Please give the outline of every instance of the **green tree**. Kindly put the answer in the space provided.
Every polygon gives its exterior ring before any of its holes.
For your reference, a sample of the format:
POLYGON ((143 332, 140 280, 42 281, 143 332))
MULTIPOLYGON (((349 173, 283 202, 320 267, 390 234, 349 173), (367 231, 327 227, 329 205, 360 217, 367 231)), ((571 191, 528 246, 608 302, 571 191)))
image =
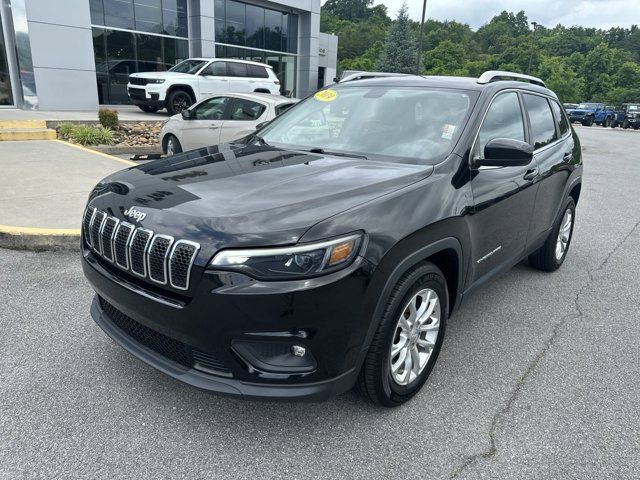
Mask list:
POLYGON ((415 36, 409 20, 407 4, 403 3, 396 20, 391 26, 387 36, 384 50, 376 63, 376 68, 381 71, 403 73, 416 73, 417 51, 417 44, 415 36))
POLYGON ((614 83, 619 87, 625 89, 640 89, 640 65, 634 62, 625 62, 618 70, 614 77, 614 83))
POLYGON ((327 12, 342 19, 356 21, 368 18, 371 11, 369 7, 373 4, 373 0, 328 0, 322 8, 327 12))
POLYGON ((465 47, 450 40, 445 40, 436 47, 426 52, 423 56, 424 73, 431 75, 466 75, 467 71, 464 67, 466 60, 465 47))
POLYGON ((561 102, 568 102, 573 103, 580 102, 584 94, 585 82, 573 69, 567 60, 562 57, 554 57, 544 56, 541 60, 537 75, 545 81, 547 86, 557 94, 561 102))

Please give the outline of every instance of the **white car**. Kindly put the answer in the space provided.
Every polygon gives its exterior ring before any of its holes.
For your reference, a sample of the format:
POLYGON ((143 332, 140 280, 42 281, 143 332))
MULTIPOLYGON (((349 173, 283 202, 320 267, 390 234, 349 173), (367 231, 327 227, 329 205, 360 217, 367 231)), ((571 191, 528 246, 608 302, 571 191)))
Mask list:
POLYGON ((229 142, 243 137, 255 131, 257 126, 274 118, 290 108, 300 100, 282 96, 259 93, 229 93, 229 94, 213 96, 202 101, 179 114, 173 116, 163 125, 159 134, 159 141, 163 152, 170 155, 184 151, 229 142))
POLYGON ((136 73, 130 75, 127 90, 131 102, 146 112, 155 112, 163 108, 173 115, 179 113, 193 104, 214 94, 233 92, 260 92, 280 95, 280 82, 270 65, 249 61, 229 59, 193 58, 182 61, 167 71, 136 73))

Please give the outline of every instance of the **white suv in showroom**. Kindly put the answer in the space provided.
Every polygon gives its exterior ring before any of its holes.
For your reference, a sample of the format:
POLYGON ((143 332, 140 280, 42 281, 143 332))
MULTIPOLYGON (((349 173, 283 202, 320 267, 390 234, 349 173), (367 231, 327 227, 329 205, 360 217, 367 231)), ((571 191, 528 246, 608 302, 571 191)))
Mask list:
POLYGON ((181 112, 196 102, 215 94, 231 92, 259 92, 280 95, 280 82, 270 65, 250 61, 227 59, 193 58, 182 61, 167 71, 135 73, 129 76, 128 93, 131 102, 146 112, 155 112, 163 108, 173 115, 181 112))

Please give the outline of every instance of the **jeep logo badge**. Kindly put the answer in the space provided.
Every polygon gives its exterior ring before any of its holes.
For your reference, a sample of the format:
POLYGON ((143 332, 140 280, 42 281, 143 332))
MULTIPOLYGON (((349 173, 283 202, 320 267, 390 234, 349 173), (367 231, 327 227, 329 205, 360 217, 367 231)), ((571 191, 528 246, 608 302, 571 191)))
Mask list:
POLYGON ((141 212, 135 209, 135 207, 132 207, 127 210, 124 211, 124 215, 137 221, 137 222, 141 222, 146 217, 146 213, 141 212))

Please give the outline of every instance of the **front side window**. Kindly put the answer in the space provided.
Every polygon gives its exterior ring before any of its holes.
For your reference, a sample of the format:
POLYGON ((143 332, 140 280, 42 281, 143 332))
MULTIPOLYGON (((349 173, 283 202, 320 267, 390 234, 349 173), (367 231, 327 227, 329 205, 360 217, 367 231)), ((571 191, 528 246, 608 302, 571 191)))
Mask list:
POLYGON ((214 97, 203 102, 195 108, 195 120, 219 120, 223 118, 226 107, 230 97, 214 97))
POLYGON ((529 94, 523 94, 526 109, 528 113, 531 126, 531 133, 534 149, 539 149, 557 140, 557 135, 553 116, 548 102, 546 98, 541 96, 529 94))
POLYGON ((251 121, 256 120, 261 116, 265 109, 265 106, 259 103, 244 99, 233 99, 230 116, 230 120, 239 121, 251 121))
POLYGON ((570 129, 569 123, 563 110, 556 101, 550 101, 554 116, 558 125, 560 130, 560 134, 562 137, 568 133, 570 129))
POLYGON ((261 131, 261 137, 270 144, 287 148, 302 150, 321 148, 325 151, 363 156, 368 158, 411 163, 427 163, 450 153, 464 126, 471 106, 477 98, 477 92, 439 88, 341 86, 319 92, 296 104, 296 108, 278 117, 261 131))
POLYGON ((525 134, 523 118, 519 100, 516 92, 507 92, 499 95, 494 99, 487 112, 479 132, 474 151, 474 158, 484 158, 484 149, 488 142, 494 139, 503 138, 525 141, 525 134))
POLYGON ((188 59, 179 63, 170 69, 169 71, 181 73, 196 74, 207 62, 202 60, 188 59))

